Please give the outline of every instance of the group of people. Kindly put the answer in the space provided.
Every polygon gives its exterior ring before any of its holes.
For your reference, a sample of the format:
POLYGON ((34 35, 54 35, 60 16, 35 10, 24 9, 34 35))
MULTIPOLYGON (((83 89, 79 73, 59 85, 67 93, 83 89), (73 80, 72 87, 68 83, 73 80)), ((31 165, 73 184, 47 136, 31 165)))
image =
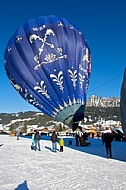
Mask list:
MULTIPOLYGON (((57 135, 55 131, 54 130, 51 137, 52 145, 52 151, 56 152, 57 150, 57 143, 58 139, 57 135)), ((60 152, 63 152, 64 143, 64 139, 62 138, 59 140, 60 152)))
MULTIPOLYGON (((107 134, 103 134, 102 139, 102 141, 105 146, 106 150, 107 158, 112 158, 112 149, 111 144, 113 140, 113 137, 111 133, 105 133, 107 134)), ((40 131, 35 131, 32 135, 32 142, 31 149, 37 151, 35 150, 41 151, 40 147, 40 143, 41 135, 39 132, 40 131)), ((53 152, 57 152, 57 145, 58 139, 57 135, 55 131, 53 131, 52 135, 50 141, 51 139, 52 145, 52 150, 53 152)), ((64 139, 62 138, 60 138, 59 142, 60 150, 58 151, 63 152, 64 143, 64 139)), ((77 134, 75 138, 76 142, 76 146, 78 146, 78 136, 77 134)))
MULTIPOLYGON (((39 132, 40 131, 35 131, 32 135, 32 142, 31 149, 37 151, 35 150, 41 151, 40 146, 40 142, 41 136, 39 132)), ((54 130, 51 137, 52 145, 52 151, 57 152, 57 143, 58 139, 57 135, 55 131, 54 130)), ((64 139, 62 138, 59 140, 60 152, 63 152, 64 143, 64 139)))
POLYGON ((39 132, 40 131, 35 131, 32 135, 32 142, 31 149, 37 151, 35 150, 41 151, 40 146, 40 142, 41 136, 39 132))

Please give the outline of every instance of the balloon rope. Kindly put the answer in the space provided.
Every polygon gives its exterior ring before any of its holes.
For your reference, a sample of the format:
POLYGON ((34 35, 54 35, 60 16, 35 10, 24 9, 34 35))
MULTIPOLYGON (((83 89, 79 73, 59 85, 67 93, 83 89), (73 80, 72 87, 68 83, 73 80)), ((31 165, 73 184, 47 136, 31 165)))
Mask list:
POLYGON ((123 75, 124 74, 121 74, 105 82, 98 86, 94 88, 87 92, 89 92, 93 91, 105 85, 110 82, 123 75))

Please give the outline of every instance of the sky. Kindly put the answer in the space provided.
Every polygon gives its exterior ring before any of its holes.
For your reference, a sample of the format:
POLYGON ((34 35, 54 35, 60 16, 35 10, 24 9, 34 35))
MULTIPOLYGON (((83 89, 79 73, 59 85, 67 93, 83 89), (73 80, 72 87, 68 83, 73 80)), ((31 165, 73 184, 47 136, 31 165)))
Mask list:
POLYGON ((101 139, 89 139, 91 145, 84 147, 79 147, 75 146, 75 139, 72 139, 72 146, 68 146, 68 139, 64 138, 65 144, 63 152, 59 152, 59 145, 57 145, 57 152, 51 152, 52 144, 50 140, 45 140, 43 136, 41 142, 40 140, 41 151, 35 151, 30 149, 31 139, 24 138, 20 137, 21 138, 17 142, 16 137, 11 137, 7 135, 0 135, 0 175, 0 189, 5 190, 43 190, 82 190, 84 189, 89 190, 119 190, 117 189, 126 190, 126 150, 126 142, 118 142, 116 141, 112 142, 112 147, 113 159, 107 159, 104 145, 102 143, 101 139))
POLYGON ((27 20, 36 18, 39 16, 55 15, 58 17, 62 17, 77 25, 84 35, 88 43, 91 52, 92 58, 92 71, 90 79, 89 88, 87 94, 87 99, 92 95, 97 95, 101 97, 120 97, 120 92, 123 75, 126 63, 126 37, 125 33, 126 29, 126 0, 89 0, 48 0, 28 0, 24 1, 20 0, 5 0, 0 2, 0 32, 1 36, 0 47, 0 88, 1 86, 0 95, 0 113, 13 113, 23 111, 36 111, 38 110, 24 100, 23 100, 13 87, 11 85, 5 73, 4 64, 4 53, 8 40, 13 34, 16 29, 21 25, 25 23, 27 20))

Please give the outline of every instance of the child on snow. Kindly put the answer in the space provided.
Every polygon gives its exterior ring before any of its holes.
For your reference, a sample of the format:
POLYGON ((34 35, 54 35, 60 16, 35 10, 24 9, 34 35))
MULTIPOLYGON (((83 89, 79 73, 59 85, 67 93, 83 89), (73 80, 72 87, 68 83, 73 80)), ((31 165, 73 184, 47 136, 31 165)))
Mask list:
POLYGON ((62 137, 59 142, 60 148, 60 152, 63 152, 64 141, 62 137))

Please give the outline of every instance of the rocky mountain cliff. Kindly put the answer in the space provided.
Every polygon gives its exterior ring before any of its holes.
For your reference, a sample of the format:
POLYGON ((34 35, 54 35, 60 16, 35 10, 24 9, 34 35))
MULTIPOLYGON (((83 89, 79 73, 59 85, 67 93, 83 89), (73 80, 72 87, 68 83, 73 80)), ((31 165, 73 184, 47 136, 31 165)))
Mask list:
POLYGON ((86 108, 87 107, 95 107, 93 106, 98 107, 103 107, 101 108, 105 107, 103 108, 114 107, 120 107, 120 98, 110 97, 101 97, 93 95, 87 100, 86 108))

